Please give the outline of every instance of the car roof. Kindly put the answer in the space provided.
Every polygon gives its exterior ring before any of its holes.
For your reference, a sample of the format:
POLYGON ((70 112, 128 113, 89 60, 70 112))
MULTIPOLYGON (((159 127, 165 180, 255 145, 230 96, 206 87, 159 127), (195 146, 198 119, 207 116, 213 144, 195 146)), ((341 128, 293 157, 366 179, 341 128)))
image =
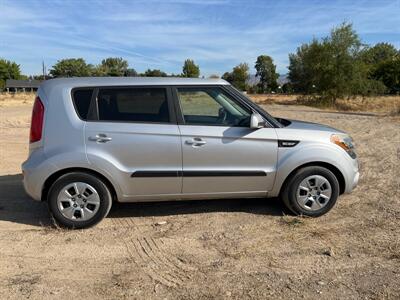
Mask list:
POLYGON ((71 78, 59 78, 47 80, 42 83, 42 87, 46 89, 51 89, 56 87, 71 88, 97 86, 127 86, 158 85, 229 85, 229 83, 222 79, 210 79, 190 78, 168 77, 75 77, 71 78))

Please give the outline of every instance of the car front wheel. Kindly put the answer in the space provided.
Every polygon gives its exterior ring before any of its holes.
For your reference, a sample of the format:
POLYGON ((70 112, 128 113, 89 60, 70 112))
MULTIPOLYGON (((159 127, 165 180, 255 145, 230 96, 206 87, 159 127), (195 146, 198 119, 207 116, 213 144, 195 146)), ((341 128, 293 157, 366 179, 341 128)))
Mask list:
POLYGON ((95 176, 90 174, 79 172, 72 172, 64 175, 57 179, 50 188, 48 196, 48 204, 50 212, 57 224, 69 228, 86 228, 94 225, 101 221, 108 213, 111 207, 112 201, 112 196, 107 186, 102 180, 95 176))
POLYGON ((317 166, 309 166, 297 170, 286 182, 282 190, 281 197, 287 208, 297 215, 303 215, 313 217, 318 217, 328 212, 335 204, 339 195, 339 183, 335 175, 329 170, 323 167, 317 166))

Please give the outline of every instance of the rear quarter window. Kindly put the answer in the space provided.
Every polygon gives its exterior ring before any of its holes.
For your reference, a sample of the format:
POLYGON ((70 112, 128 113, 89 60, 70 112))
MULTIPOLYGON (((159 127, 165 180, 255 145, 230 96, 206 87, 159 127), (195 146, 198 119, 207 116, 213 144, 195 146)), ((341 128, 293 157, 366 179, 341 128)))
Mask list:
POLYGON ((87 120, 88 116, 89 109, 94 89, 93 88, 87 89, 88 88, 84 89, 75 89, 72 93, 72 97, 75 108, 78 115, 82 120, 87 120))

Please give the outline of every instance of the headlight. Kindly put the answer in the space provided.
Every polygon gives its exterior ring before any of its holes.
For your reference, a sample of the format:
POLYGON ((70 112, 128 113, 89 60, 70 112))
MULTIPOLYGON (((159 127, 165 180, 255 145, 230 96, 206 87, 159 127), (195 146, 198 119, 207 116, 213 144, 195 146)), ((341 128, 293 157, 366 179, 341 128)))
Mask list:
POLYGON ((354 146, 352 138, 350 136, 346 135, 333 134, 330 139, 331 142, 337 145, 343 149, 354 159, 356 158, 356 154, 354 151, 354 146))

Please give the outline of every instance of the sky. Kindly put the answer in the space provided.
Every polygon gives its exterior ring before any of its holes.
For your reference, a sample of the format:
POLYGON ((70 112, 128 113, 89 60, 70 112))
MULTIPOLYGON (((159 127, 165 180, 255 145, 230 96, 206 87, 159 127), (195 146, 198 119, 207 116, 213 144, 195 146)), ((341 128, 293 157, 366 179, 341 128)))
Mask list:
POLYGON ((88 63, 97 64, 105 57, 122 57, 129 62, 129 66, 141 73, 148 68, 160 69, 168 73, 181 73, 183 61, 188 58, 194 59, 200 66, 202 76, 214 74, 221 75, 243 61, 248 63, 253 74, 254 63, 258 55, 265 54, 272 56, 280 74, 287 74, 288 54, 295 52, 298 46, 315 38, 327 36, 332 28, 344 22, 351 22, 364 43, 390 42, 400 49, 400 0, 379 0, 371 1, 349 0, 330 0, 324 1, 308 0, 275 0, 271 1, 235 0, 136 0, 85 0, 43 0, 39 1, 27 0, 0 0, 0 57, 17 62, 21 67, 22 72, 27 75, 40 74, 43 60, 48 69, 61 58, 84 58, 88 63))

